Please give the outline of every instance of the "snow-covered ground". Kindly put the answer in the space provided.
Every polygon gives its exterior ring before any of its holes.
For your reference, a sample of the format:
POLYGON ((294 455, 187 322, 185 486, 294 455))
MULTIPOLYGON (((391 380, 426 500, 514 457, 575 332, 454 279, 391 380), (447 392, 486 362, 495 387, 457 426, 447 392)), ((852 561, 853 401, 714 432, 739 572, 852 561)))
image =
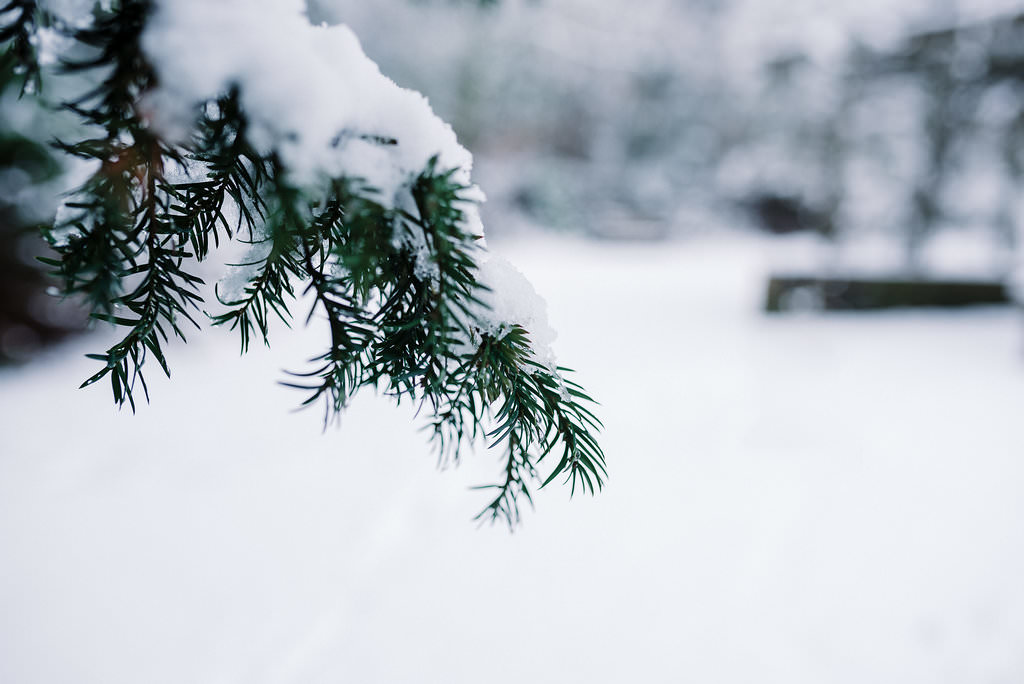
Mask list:
POLYGON ((408 409, 368 395, 352 406, 341 429, 321 434, 318 414, 289 412, 299 397, 272 382, 320 349, 319 330, 275 334, 275 347, 239 360, 234 339, 214 331, 171 353, 174 382, 151 382, 155 401, 134 416, 113 410, 105 387, 74 389, 93 367, 80 354, 103 347, 101 336, 78 341, 23 369, 0 371, 0 682, 7 684, 494 682, 976 683, 1024 681, 1024 323, 1012 309, 782 317, 761 315, 764 246, 750 239, 718 238, 672 245, 591 244, 546 238, 501 246, 549 300, 558 354, 602 402, 611 479, 603 495, 573 500, 553 485, 516 533, 469 523, 484 499, 467 486, 494 480, 499 466, 493 455, 479 450, 456 469, 439 474, 408 409))

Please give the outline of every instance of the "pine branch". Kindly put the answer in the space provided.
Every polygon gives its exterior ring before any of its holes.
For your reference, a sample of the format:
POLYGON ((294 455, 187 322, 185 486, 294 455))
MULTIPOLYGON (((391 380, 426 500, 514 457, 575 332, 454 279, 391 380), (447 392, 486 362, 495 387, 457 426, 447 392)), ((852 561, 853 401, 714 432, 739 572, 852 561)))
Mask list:
POLYGON ((53 274, 62 281, 65 296, 82 294, 93 312, 112 313, 114 303, 123 291, 122 280, 135 265, 140 250, 129 205, 130 188, 125 178, 108 163, 103 163, 99 171, 79 191, 80 200, 66 204, 74 213, 44 235, 60 258, 42 260, 55 268, 53 274))
POLYGON ((328 351, 313 360, 319 366, 309 373, 291 373, 297 378, 317 378, 319 382, 313 385, 296 382, 281 383, 287 386, 312 392, 303 402, 302 406, 310 406, 322 398, 325 402, 324 427, 333 420, 337 420, 349 399, 366 381, 364 376, 366 363, 370 348, 375 339, 374 327, 355 297, 351 281, 328 274, 330 251, 324 247, 335 242, 342 215, 340 205, 333 203, 314 222, 313 241, 306 240, 303 245, 304 262, 310 279, 308 290, 314 290, 316 302, 307 319, 313 318, 317 305, 322 308, 329 324, 331 344, 328 351))
POLYGON ((231 330, 239 330, 242 353, 247 351, 254 333, 258 333, 265 345, 269 346, 269 329, 272 313, 288 327, 290 318, 288 303, 295 295, 293 279, 302 273, 303 265, 295 249, 298 237, 278 210, 268 216, 266 227, 269 235, 253 244, 267 245, 267 256, 250 261, 231 265, 237 268, 255 267, 256 275, 247 281, 240 297, 226 300, 217 291, 217 297, 221 304, 231 307, 227 312, 211 316, 214 325, 225 325, 231 330))
POLYGON ((135 319, 120 315, 94 314, 95 318, 129 328, 127 335, 104 354, 91 354, 87 356, 104 363, 105 367, 81 384, 83 388, 110 374, 115 402, 121 405, 126 401, 135 409, 133 391, 136 378, 140 381, 148 401, 148 393, 142 371, 147 352, 152 353, 168 378, 171 374, 160 345, 169 339, 167 328, 177 337, 184 340, 184 335, 178 324, 179 316, 200 327, 187 311, 189 306, 195 306, 201 300, 195 290, 201 279, 179 270, 181 259, 192 255, 164 244, 160 225, 150 224, 146 242, 147 261, 133 271, 143 275, 142 281, 132 292, 118 299, 118 304, 133 314, 135 319))
POLYGON ((90 50, 92 56, 62 61, 63 72, 67 74, 104 70, 106 76, 92 89, 63 105, 65 109, 75 112, 85 121, 104 128, 109 140, 115 140, 123 133, 138 133, 146 128, 137 114, 138 98, 156 84, 155 72, 142 51, 140 40, 147 21, 153 10, 152 0, 120 0, 117 10, 97 12, 93 23, 88 27, 71 30, 70 35, 78 44, 90 50))
POLYGON ((499 494, 473 519, 481 522, 486 521, 493 523, 502 519, 510 528, 514 528, 521 520, 520 500, 525 499, 533 508, 533 500, 528 487, 528 482, 537 478, 537 474, 528 452, 518 443, 515 435, 510 435, 507 450, 505 477, 502 483, 475 487, 481 490, 497 489, 499 494))
MULTIPOLYGON (((574 491, 599 491, 606 476, 604 456, 593 435, 602 426, 588 407, 592 400, 559 370, 538 363, 526 329, 493 321, 481 297, 488 289, 477 279, 481 237, 468 229, 469 192, 455 169, 442 168, 436 156, 400 190, 394 208, 381 201, 377 191, 358 178, 336 177, 325 188, 297 188, 275 153, 261 153, 250 143, 246 117, 237 88, 198 108, 194 138, 179 147, 162 142, 139 112, 138 100, 158 84, 138 41, 153 6, 150 0, 123 0, 113 12, 99 12, 93 25, 70 34, 90 53, 80 60, 63 62, 65 73, 102 71, 98 85, 63 107, 79 117, 91 135, 56 145, 65 153, 98 162, 98 169, 67 203, 67 217, 46 236, 59 255, 50 262, 68 294, 86 297, 96 318, 124 328, 124 337, 102 354, 88 355, 104 365, 83 386, 109 376, 116 404, 135 406, 136 382, 149 399, 142 366, 150 355, 169 376, 163 345, 173 336, 184 339, 183 322, 196 323, 189 310, 201 308, 200 279, 187 271, 187 264, 207 259, 223 241, 248 242, 253 255, 235 268, 242 281, 238 294, 214 292, 227 310, 209 318, 238 332, 243 354, 256 336, 268 344, 272 317, 290 323, 290 308, 300 287, 314 299, 308 318, 323 314, 330 330, 327 350, 312 360, 313 368, 282 383, 308 392, 302 406, 324 403, 325 424, 338 417, 352 395, 365 386, 381 388, 397 401, 418 401, 440 461, 458 461, 465 445, 482 438, 505 449, 503 475, 490 502, 477 518, 517 523, 522 502, 532 503, 531 490, 564 475, 574 491), (538 468, 550 452, 559 459, 542 482, 538 468), (171 183, 165 170, 173 165, 188 172, 188 180, 171 183)), ((387 147, 399 144, 394 138, 345 130, 340 135, 387 147)))
POLYGON ((207 171, 205 180, 177 183, 172 190, 176 203, 171 208, 173 221, 187 237, 198 260, 204 260, 209 254, 211 236, 215 247, 220 245, 222 229, 226 241, 244 229, 250 241, 255 240, 255 231, 263 220, 266 207, 261 190, 268 181, 269 165, 251 146, 246 136, 247 122, 240 108, 237 88, 205 108, 198 122, 192 153, 187 157, 207 171), (238 212, 237 222, 233 227, 225 215, 229 206, 238 212))
POLYGON ((135 407, 134 390, 137 379, 149 398, 142 369, 148 353, 154 355, 166 375, 170 373, 161 346, 172 335, 184 339, 179 320, 194 322, 187 310, 202 301, 195 289, 202 280, 182 270, 183 261, 194 256, 183 248, 189 239, 168 218, 169 199, 174 192, 163 177, 166 162, 184 164, 183 158, 153 135, 137 112, 138 98, 155 84, 155 77, 138 44, 152 5, 147 1, 125 0, 118 11, 99 16, 93 27, 73 31, 74 39, 93 50, 93 56, 63 64, 66 72, 104 69, 106 76, 92 90, 63 106, 89 124, 101 127, 106 136, 57 145, 67 153, 100 162, 99 170, 76 193, 78 200, 67 205, 79 211, 62 229, 77 232, 64 244, 52 232, 50 238, 62 257, 57 267, 68 295, 84 291, 93 306, 93 317, 128 329, 123 338, 104 353, 88 355, 105 365, 81 385, 86 387, 109 375, 116 404, 135 407))
POLYGON ((437 408, 436 393, 445 385, 448 366, 458 360, 461 348, 471 335, 470 322, 475 315, 474 311, 483 305, 478 295, 484 288, 476 279, 477 236, 464 229, 463 193, 468 189, 453 180, 454 170, 438 170, 435 157, 413 183, 411 192, 418 213, 400 212, 398 219, 402 247, 394 260, 395 269, 392 285, 378 315, 384 334, 375 371, 378 380, 387 377, 391 392, 399 396, 406 394, 414 398, 420 393, 437 408))
MULTIPOLYGON (((510 525, 516 522, 519 496, 530 499, 528 482, 537 478, 537 465, 561 444, 562 457, 540 487, 544 486, 566 472, 574 493, 577 486, 585 493, 593 493, 602 488, 607 474, 604 454, 590 432, 601 428, 601 423, 584 404, 594 402, 574 383, 565 379, 533 360, 527 331, 519 326, 515 326, 499 337, 485 335, 479 349, 460 372, 469 377, 481 402, 499 406, 494 416, 499 425, 488 434, 493 445, 509 440, 504 483, 483 488, 498 488, 498 494, 477 518, 495 520, 503 517, 510 525)), ((464 414, 458 421, 473 420, 464 414)))

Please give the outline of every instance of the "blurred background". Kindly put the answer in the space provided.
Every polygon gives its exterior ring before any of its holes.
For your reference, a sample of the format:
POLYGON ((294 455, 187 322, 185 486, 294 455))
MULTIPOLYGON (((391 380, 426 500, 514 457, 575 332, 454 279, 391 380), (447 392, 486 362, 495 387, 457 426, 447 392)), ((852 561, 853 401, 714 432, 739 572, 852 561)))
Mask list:
POLYGON ((977 276, 993 277, 1012 268, 1019 194, 1024 7, 1012 2, 937 0, 893 4, 874 0, 827 3, 724 0, 653 0, 643 3, 574 1, 486 3, 475 11, 464 3, 393 1, 383 6, 333 0, 311 0, 313 20, 346 21, 356 28, 369 54, 400 83, 421 90, 475 152, 480 181, 488 189, 491 235, 502 235, 527 223, 607 239, 679 239, 731 226, 779 234, 816 234, 832 269, 864 260, 857 266, 897 274, 931 274, 970 266, 977 276))
POLYGON ((469 522, 484 500, 467 487, 495 479, 501 464, 484 448, 440 475, 411 409, 360 396, 338 430, 320 431, 320 415, 292 412, 299 398, 273 382, 320 350, 324 329, 273 330, 273 348, 238 358, 236 341, 224 331, 208 330, 169 352, 174 381, 151 381, 152 402, 133 416, 115 412, 103 387, 75 390, 113 334, 84 328, 80 311, 47 295, 48 282, 32 263, 42 247, 33 227, 53 213, 69 171, 46 148, 53 121, 9 86, 0 95, 0 681, 7 682, 720 682, 1024 682, 1024 322, 1018 304, 1024 296, 1024 2, 1004 0, 646 0, 375 0, 307 0, 312 21, 350 24, 386 75, 425 94, 475 156, 490 247, 516 263, 547 300, 559 357, 602 404, 610 477, 605 493, 572 500, 552 484, 514 534, 469 522))

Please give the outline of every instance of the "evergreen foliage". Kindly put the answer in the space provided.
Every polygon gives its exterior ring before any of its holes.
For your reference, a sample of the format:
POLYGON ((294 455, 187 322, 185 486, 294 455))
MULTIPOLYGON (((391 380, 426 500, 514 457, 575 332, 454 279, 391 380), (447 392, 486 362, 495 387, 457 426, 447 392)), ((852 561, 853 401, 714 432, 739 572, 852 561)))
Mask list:
MULTIPOLYGON (((97 5, 91 26, 61 30, 76 43, 76 58, 61 62, 62 73, 94 76, 95 86, 60 106, 80 118, 85 135, 56 143, 62 152, 94 162, 96 170, 64 205, 72 210, 44 235, 58 255, 48 261, 66 294, 85 298, 95 319, 120 327, 124 336, 105 352, 90 355, 100 366, 82 387, 108 378, 116 404, 134 409, 140 392, 149 399, 143 366, 150 357, 170 376, 164 344, 197 324, 204 303, 195 267, 228 240, 250 243, 252 258, 234 267, 246 280, 237 293, 215 292, 223 311, 210 316, 213 323, 237 331, 243 354, 255 339, 267 344, 274 321, 289 325, 299 294, 309 294, 314 304, 306 317, 325 316, 331 333, 326 350, 284 383, 305 392, 304 406, 322 405, 326 423, 334 421, 357 390, 371 386, 401 401, 415 401, 429 416, 428 431, 442 461, 457 461, 466 445, 480 439, 505 448, 504 472, 480 518, 516 524, 522 501, 532 502, 530 489, 562 477, 575 489, 593 493, 601 488, 606 475, 603 452, 594 437, 601 424, 588 407, 593 401, 565 373, 538 360, 526 329, 513 323, 494 328, 487 320, 477 268, 481 242, 462 219, 472 200, 467 188, 434 158, 408 185, 408 198, 396 208, 381 202, 377 190, 359 178, 337 177, 320 193, 294 185, 276 154, 260 154, 248 138, 246 114, 235 89, 200 107, 190 141, 171 145, 154 132, 139 102, 157 80, 139 41, 153 8, 152 0, 119 0, 106 9, 97 5), (542 476, 540 462, 552 453, 553 466, 542 476)), ((9 2, 0 34, 25 73, 40 74, 32 47, 32 29, 43 15, 32 0, 9 2)), ((372 145, 396 145, 399 141, 370 136, 372 145)))

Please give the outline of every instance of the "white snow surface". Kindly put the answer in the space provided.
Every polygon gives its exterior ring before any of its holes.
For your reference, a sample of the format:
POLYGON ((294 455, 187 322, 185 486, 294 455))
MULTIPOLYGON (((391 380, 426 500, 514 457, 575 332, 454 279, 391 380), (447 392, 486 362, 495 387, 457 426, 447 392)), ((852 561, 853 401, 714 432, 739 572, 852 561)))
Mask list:
POLYGON ((1020 314, 1010 308, 766 318, 759 310, 767 267, 762 243, 725 237, 669 246, 597 245, 549 240, 508 245, 507 251, 544 292, 560 329, 559 352, 600 402, 611 476, 603 494, 571 501, 562 487, 543 491, 516 534, 469 523, 484 499, 466 486, 493 481, 501 473, 493 452, 479 449, 454 470, 438 474, 410 408, 396 410, 382 397, 362 396, 339 429, 321 433, 318 414, 289 412, 300 395, 272 384, 282 367, 297 369, 326 343, 325 329, 275 337, 276 346, 238 359, 235 339, 212 330, 168 351, 174 380, 151 379, 152 403, 134 416, 111 408, 107 388, 74 389, 95 365, 80 354, 104 348, 105 333, 79 340, 26 368, 0 370, 0 677, 5 684, 448 682, 718 682, 964 684, 1024 681, 1024 427, 1024 344, 1020 314))

